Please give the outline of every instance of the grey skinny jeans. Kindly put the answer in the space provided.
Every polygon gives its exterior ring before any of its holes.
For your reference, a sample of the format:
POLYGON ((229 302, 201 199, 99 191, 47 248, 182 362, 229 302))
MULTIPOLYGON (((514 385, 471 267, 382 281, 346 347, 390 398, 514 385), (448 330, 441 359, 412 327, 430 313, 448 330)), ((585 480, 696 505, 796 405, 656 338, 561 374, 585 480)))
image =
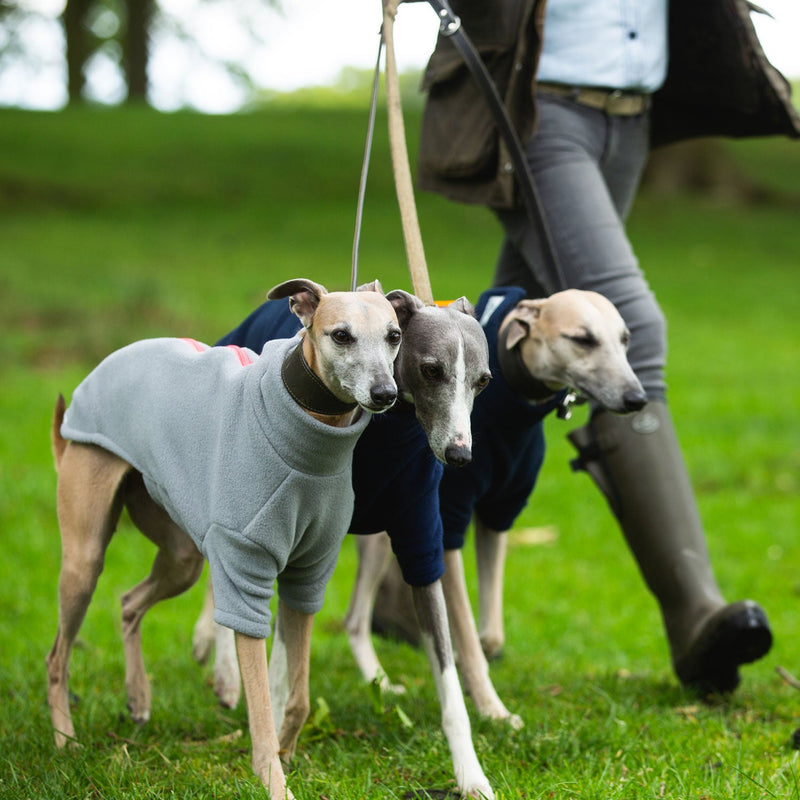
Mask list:
POLYGON ((549 248, 543 245, 524 208, 497 212, 506 234, 496 268, 494 286, 519 285, 532 297, 544 296, 567 287, 601 292, 616 305, 632 334, 628 357, 650 400, 665 399, 666 320, 642 272, 625 231, 625 223, 636 194, 649 151, 649 116, 613 117, 565 99, 541 92, 537 93, 538 127, 525 150, 543 207, 544 221, 559 265, 556 272, 549 248))

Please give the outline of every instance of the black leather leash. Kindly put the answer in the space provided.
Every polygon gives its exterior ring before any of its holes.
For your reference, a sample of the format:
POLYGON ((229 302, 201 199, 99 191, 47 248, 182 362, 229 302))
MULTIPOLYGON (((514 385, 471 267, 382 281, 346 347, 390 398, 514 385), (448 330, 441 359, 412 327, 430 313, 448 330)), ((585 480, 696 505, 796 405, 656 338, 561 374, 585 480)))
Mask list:
POLYGON ((531 222, 536 226, 538 234, 549 256, 549 261, 544 265, 550 272, 553 292, 568 288, 562 274, 554 246, 544 222, 543 205, 540 201, 535 183, 527 162, 524 149, 510 120, 504 103, 490 74, 461 24, 460 18, 452 11, 447 0, 427 0, 440 19, 440 34, 450 39, 462 57, 468 69, 484 95, 499 131, 509 151, 520 192, 531 222))

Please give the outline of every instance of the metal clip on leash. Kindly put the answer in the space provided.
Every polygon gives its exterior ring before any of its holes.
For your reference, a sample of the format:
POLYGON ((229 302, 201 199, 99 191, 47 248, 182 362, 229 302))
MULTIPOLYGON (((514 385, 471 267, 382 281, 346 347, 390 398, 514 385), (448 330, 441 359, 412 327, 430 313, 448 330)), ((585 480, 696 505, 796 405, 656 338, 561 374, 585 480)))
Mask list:
POLYGON ((460 30, 461 26, 461 20, 452 10, 447 3, 437 3, 431 2, 431 4, 437 12, 440 19, 440 35, 447 37, 452 36, 460 30))

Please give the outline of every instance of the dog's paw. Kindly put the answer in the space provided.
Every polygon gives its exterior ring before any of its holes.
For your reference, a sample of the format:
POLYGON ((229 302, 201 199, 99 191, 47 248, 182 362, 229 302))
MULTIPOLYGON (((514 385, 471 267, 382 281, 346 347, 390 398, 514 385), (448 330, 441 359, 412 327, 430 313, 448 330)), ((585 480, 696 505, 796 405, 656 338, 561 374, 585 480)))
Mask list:
POLYGON ((287 786, 284 771, 279 757, 277 755, 273 758, 262 762, 258 759, 259 764, 254 761, 253 767, 254 771, 261 781, 267 791, 270 800, 294 800, 294 796, 287 786))
POLYGON ((239 702, 241 694, 241 685, 238 679, 238 672, 235 681, 231 681, 227 675, 215 675, 214 686, 214 691, 221 706, 230 709, 236 708, 239 702))
POLYGON ((150 708, 139 708, 130 703, 128 705, 131 718, 134 723, 141 725, 146 724, 150 719, 150 708))
POLYGON ((483 780, 462 789, 462 797, 469 798, 474 798, 474 800, 494 800, 495 795, 487 780, 484 777, 483 780))
POLYGON ((381 691, 388 694, 395 695, 402 695, 406 693, 406 687, 400 684, 391 683, 387 680, 381 683, 381 691))
POLYGON ((197 625, 194 630, 192 645, 192 656, 194 660, 200 664, 205 664, 208 660, 211 654, 214 643, 214 635, 213 630, 209 630, 204 627, 197 625))
POLYGON ((523 728, 525 723, 520 715, 511 713, 507 719, 509 726, 514 730, 519 730, 523 728))
POLYGON ((126 686, 128 698, 127 703, 127 708, 134 723, 141 725, 146 723, 150 720, 151 712, 151 697, 149 684, 145 679, 141 682, 134 680, 130 681, 126 686))

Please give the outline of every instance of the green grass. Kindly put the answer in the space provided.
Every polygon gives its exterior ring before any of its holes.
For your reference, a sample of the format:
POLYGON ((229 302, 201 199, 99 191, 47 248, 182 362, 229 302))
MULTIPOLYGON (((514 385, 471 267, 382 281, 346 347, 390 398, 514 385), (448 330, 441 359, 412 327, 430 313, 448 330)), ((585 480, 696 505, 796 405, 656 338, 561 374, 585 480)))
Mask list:
MULTIPOLYGON (((59 546, 48 430, 55 395, 67 393, 104 354, 134 339, 154 335, 190 335, 210 342, 232 327, 280 280, 304 274, 336 289, 348 284, 355 204, 366 114, 356 110, 276 108, 246 116, 157 115, 142 109, 70 111, 53 115, 0 110, 0 316, 5 343, 0 379, 0 796, 12 798, 200 798, 264 796, 251 774, 245 712, 218 709, 210 685, 210 671, 191 662, 191 630, 202 601, 201 586, 152 610, 144 626, 145 653, 154 693, 152 721, 138 728, 126 717, 119 612, 120 594, 146 574, 154 549, 125 521, 109 550, 106 566, 71 663, 75 723, 84 746, 72 754, 54 752, 46 704, 44 658, 55 632, 59 546)), ((564 435, 572 423, 547 421, 549 455, 536 492, 518 527, 554 526, 557 539, 543 546, 514 545, 507 569, 507 648, 491 672, 501 696, 527 723, 518 733, 473 717, 475 746, 498 795, 505 798, 800 798, 798 756, 789 739, 800 723, 800 696, 774 674, 778 664, 799 673, 800 378, 797 371, 800 240, 797 223, 800 150, 795 143, 770 140, 729 145, 741 167, 777 191, 776 199, 744 208, 697 199, 642 196, 630 225, 637 252, 670 321, 672 407, 698 493, 718 580, 728 598, 755 597, 767 607, 777 639, 770 656, 745 670, 742 688, 728 701, 700 705, 676 685, 656 609, 603 502, 583 475, 571 475, 564 435)), ((451 787, 451 769, 432 681, 423 654, 397 642, 378 644, 385 667, 409 689, 397 703, 412 722, 407 728, 391 702, 377 712, 356 673, 341 628, 355 567, 353 542, 348 540, 315 627, 311 696, 329 708, 305 729, 290 780, 298 798, 400 798, 417 789, 451 787)), ((417 199, 434 291, 439 297, 476 296, 490 281, 500 236, 499 224, 485 211, 421 194, 417 199)), ((385 288, 410 288, 382 118, 368 188, 360 265, 363 280, 379 277, 385 288)), ((418 116, 406 119, 413 150, 418 116)))

